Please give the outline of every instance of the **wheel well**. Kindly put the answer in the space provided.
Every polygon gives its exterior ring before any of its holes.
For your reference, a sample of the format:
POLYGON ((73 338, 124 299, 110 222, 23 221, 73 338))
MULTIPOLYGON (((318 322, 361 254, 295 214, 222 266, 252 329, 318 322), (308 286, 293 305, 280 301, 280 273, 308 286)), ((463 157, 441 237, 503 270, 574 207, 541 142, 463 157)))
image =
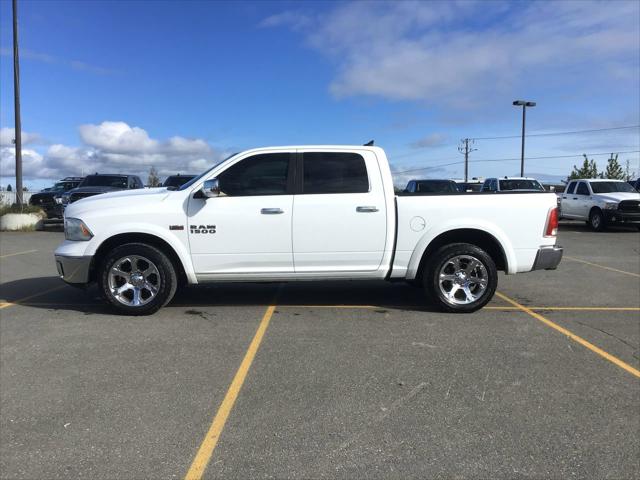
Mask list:
POLYGON ((603 210, 599 207, 595 206, 593 207, 589 210, 589 219, 590 217, 592 212, 596 210, 601 211, 603 210))
POLYGON ((164 253, 170 260, 174 266, 178 278, 179 284, 187 284, 187 277, 182 262, 171 245, 164 240, 154 235, 142 233, 125 233, 112 236, 103 242, 98 248, 93 257, 90 273, 90 281, 96 281, 96 269, 104 257, 115 247, 128 243, 142 243, 156 247, 164 253))
POLYGON ((499 241, 492 235, 484 231, 475 229, 457 229, 442 233, 431 241, 424 252, 417 272, 416 279, 420 281, 424 265, 429 257, 442 246, 454 243, 465 243, 472 244, 486 251, 496 264, 498 270, 506 271, 508 266, 505 253, 499 241))

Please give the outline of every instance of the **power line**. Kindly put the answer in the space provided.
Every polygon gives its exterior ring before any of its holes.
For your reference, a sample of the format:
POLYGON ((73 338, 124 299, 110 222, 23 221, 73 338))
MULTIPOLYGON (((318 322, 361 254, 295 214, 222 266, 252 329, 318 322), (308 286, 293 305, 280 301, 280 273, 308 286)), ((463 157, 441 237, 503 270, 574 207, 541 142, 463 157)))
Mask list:
MULTIPOLYGON (((580 157, 584 155, 590 156, 609 155, 612 153, 616 154, 620 154, 639 153, 640 150, 636 150, 632 151, 607 152, 597 153, 584 153, 573 155, 550 156, 528 157, 525 158, 530 160, 543 159, 550 159, 567 158, 571 158, 580 157)), ((521 158, 505 158, 503 159, 487 159, 475 160, 478 162, 511 161, 518 160, 521 158)))
MULTIPOLYGON (((580 130, 560 132, 556 132, 533 134, 528 134, 524 137, 533 137, 556 136, 576 134, 583 133, 589 133, 607 131, 621 130, 626 129, 633 129, 640 128, 640 125, 632 125, 628 126, 624 126, 605 128, 596 129, 580 130)), ((521 135, 514 135, 512 136, 506 136, 484 137, 474 137, 473 140, 489 140, 508 139, 521 138, 521 135)))
MULTIPOLYGON (((640 150, 636 150, 632 151, 607 152, 597 153, 590 153, 556 156, 527 157, 528 160, 548 159, 571 158, 580 157, 584 155, 591 156, 609 155, 612 153, 623 154, 636 153, 640 153, 640 150)), ((466 163, 463 160, 449 163, 434 165, 426 167, 406 170, 392 173, 397 175, 401 174, 433 169, 466 163)), ((520 161, 520 158, 500 158, 498 159, 485 159, 471 160, 468 162, 475 163, 503 162, 516 161, 520 161)))
MULTIPOLYGON (((525 137, 539 137, 554 136, 569 135, 583 133, 588 133, 629 129, 640 129, 640 125, 630 125, 628 126, 623 126, 604 128, 597 129, 577 130, 570 131, 530 134, 525 135, 525 137)), ((521 138, 521 135, 514 135, 512 136, 477 137, 469 138, 470 141, 477 140, 491 140, 510 139, 521 138)), ((420 154, 420 150, 415 150, 393 156, 395 158, 403 158, 420 154)), ((452 146, 457 144, 449 143, 450 144, 437 145, 440 147, 452 146)))

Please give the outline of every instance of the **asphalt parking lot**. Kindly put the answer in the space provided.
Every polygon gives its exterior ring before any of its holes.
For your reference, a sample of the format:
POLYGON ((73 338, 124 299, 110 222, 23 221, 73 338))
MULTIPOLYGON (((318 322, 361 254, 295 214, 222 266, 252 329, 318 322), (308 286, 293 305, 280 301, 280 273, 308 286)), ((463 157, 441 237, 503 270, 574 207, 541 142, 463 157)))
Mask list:
POLYGON ((151 317, 114 316, 97 298, 95 288, 84 291, 63 285, 57 277, 51 252, 62 239, 62 233, 43 232, 0 234, 0 473, 3 478, 404 478, 512 478, 516 477, 639 478, 640 469, 640 232, 621 228, 596 235, 580 223, 561 224, 559 243, 565 247, 565 258, 557 271, 501 277, 497 296, 488 307, 472 315, 448 315, 431 311, 418 289, 402 284, 359 282, 245 285, 229 284, 191 288, 177 295, 170 305, 151 317))

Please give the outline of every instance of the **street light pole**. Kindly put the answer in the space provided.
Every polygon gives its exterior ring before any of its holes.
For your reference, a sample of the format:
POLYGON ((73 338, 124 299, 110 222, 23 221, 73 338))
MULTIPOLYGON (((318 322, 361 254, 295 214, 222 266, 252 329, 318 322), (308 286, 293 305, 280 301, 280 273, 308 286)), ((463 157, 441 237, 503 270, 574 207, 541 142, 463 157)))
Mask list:
POLYGON ((15 164, 16 186, 16 204, 21 207, 23 203, 22 168, 22 154, 21 131, 20 101, 19 78, 18 34, 17 13, 17 0, 13 0, 12 4, 13 8, 13 50, 14 72, 14 107, 15 121, 14 125, 15 143, 15 164))
POLYGON ((526 107, 536 107, 536 102, 527 101, 521 100, 517 100, 512 103, 515 106, 522 106, 522 126, 521 149, 521 161, 520 176, 524 178, 524 163, 525 141, 525 136, 526 114, 526 107))

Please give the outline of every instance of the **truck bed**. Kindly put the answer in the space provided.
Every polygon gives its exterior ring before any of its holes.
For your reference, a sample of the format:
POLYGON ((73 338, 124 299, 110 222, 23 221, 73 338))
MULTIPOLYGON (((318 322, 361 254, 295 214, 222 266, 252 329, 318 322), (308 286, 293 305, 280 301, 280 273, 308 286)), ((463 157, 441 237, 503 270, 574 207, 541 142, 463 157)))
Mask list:
POLYGON ((549 210, 556 207, 556 197, 554 193, 538 192, 503 193, 471 193, 449 194, 401 194, 396 197, 397 223, 396 247, 391 278, 415 278, 421 257, 427 245, 441 234, 455 230, 478 230, 491 234, 502 246, 506 260, 506 273, 530 271, 539 247, 555 244, 555 238, 544 237, 545 224, 549 210))

